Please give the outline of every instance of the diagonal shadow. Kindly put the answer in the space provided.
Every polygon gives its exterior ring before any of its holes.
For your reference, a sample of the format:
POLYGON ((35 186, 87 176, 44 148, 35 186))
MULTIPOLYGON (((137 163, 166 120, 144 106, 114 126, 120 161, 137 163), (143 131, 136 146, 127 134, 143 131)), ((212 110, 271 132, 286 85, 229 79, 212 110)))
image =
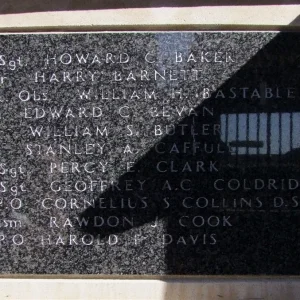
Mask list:
MULTIPOLYGON (((134 228, 156 220, 164 220, 165 228, 162 240, 165 244, 165 262, 167 266, 167 274, 281 274, 290 275, 299 273, 300 265, 298 258, 300 242, 300 224, 297 195, 299 188, 289 190, 288 179, 300 180, 298 134, 300 105, 298 88, 300 80, 300 34, 284 32, 278 34, 232 76, 195 109, 197 115, 188 116, 180 121, 172 135, 166 135, 135 164, 133 173, 128 172, 119 178, 119 182, 146 180, 143 191, 128 191, 111 187, 100 195, 95 208, 87 208, 79 217, 91 220, 98 217, 114 216, 121 218, 134 219, 134 228), (131 206, 120 209, 108 208, 110 199, 120 207, 123 199, 130 199, 131 206), (289 211, 273 206, 275 197, 278 201, 282 198, 289 211), (257 179, 265 186, 259 189, 255 184, 257 179), (233 97, 231 90, 234 86, 237 96, 233 97), (288 88, 295 88, 293 97, 288 88)), ((124 232, 133 228, 130 222, 118 227, 106 226, 96 227, 90 222, 79 229, 86 233, 105 236, 124 232)))
POLYGON ((143 8, 160 7, 185 7, 208 6, 231 6, 254 5, 285 5, 298 4, 298 1, 294 0, 247 0, 243 1, 233 0, 226 0, 222 1, 216 0, 203 0, 199 1, 193 0, 186 1, 172 0, 167 0, 161 1, 155 0, 143 2, 135 0, 119 1, 121 0, 110 0, 102 1, 92 0, 88 1, 70 0, 66 0, 60 1, 56 0, 48 1, 44 1, 30 0, 22 2, 15 0, 8 0, 0 5, 0 14, 30 13, 31 12, 60 11, 92 10, 107 9, 143 8))

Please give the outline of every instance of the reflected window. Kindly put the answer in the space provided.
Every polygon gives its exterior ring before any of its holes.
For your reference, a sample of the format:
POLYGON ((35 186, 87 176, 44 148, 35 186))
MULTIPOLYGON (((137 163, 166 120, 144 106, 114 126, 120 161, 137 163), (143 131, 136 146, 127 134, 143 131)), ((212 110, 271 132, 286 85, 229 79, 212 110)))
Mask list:
POLYGON ((300 130, 300 112, 288 113, 279 113, 257 113, 225 114, 221 114, 221 140, 232 150, 230 155, 284 155, 300 147, 300 135, 298 134, 300 130))

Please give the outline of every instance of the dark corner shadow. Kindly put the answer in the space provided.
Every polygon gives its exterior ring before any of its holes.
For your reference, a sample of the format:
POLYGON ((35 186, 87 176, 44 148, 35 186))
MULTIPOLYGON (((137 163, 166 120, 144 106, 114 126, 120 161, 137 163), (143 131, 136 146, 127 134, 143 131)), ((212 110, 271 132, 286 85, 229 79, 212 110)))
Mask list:
POLYGON ((300 25, 300 16, 297 17, 288 25, 292 26, 296 26, 300 25))
POLYGON ((180 0, 153 0, 149 1, 127 0, 106 0, 102 1, 96 0, 83 1, 79 0, 55 0, 49 1, 29 0, 25 1, 13 0, 7 0, 0 4, 0 14, 9 14, 54 11, 65 11, 88 10, 114 9, 133 8, 178 7, 214 6, 232 6, 255 5, 285 5, 298 4, 299 0, 246 0, 242 1, 236 0, 194 0, 188 0, 184 1, 180 0))
MULTIPOLYGON (((300 244, 300 238, 296 238, 290 234, 299 232, 300 220, 296 214, 289 214, 289 218, 275 213, 254 213, 247 207, 241 212, 233 208, 225 211, 211 206, 204 209, 195 206, 195 201, 188 200, 188 207, 183 207, 182 200, 186 197, 208 199, 209 204, 212 198, 217 202, 224 198, 228 200, 245 198, 254 201, 259 196, 262 202, 275 196, 293 197, 291 192, 270 191, 258 193, 253 189, 246 192, 240 189, 235 191, 227 189, 220 191, 211 188, 212 182, 219 178, 244 178, 250 181, 259 178, 263 180, 270 178, 277 180, 281 178, 300 178, 299 168, 295 162, 299 160, 299 148, 286 153, 270 155, 271 118, 275 116, 280 120, 285 113, 300 112, 299 94, 292 102, 285 98, 280 100, 251 98, 244 101, 216 98, 219 91, 228 92, 231 87, 246 87, 262 90, 267 87, 284 89, 285 87, 298 86, 300 81, 299 62, 300 35, 296 33, 278 33, 274 38, 225 83, 208 99, 196 108, 199 117, 192 116, 184 118, 176 127, 175 135, 166 136, 158 142, 160 146, 170 150, 175 143, 178 149, 183 149, 186 143, 203 145, 207 144, 207 149, 193 154, 192 147, 184 153, 158 153, 154 146, 135 164, 136 173, 127 173, 118 178, 121 185, 127 180, 146 180, 142 197, 147 200, 147 210, 138 193, 109 189, 99 196, 107 204, 111 198, 120 203, 122 199, 131 199, 132 208, 112 209, 88 208, 79 216, 89 219, 100 216, 134 217, 136 226, 155 221, 156 217, 164 219, 167 224, 166 233, 176 241, 180 240, 182 236, 198 236, 199 244, 195 247, 190 242, 166 245, 167 274, 209 274, 213 275, 248 274, 298 274, 300 267, 298 256, 300 244), (247 116, 247 129, 249 137, 250 119, 255 115, 258 133, 265 128, 267 134, 256 141, 249 147, 257 147, 256 155, 251 155, 249 150, 243 155, 229 153, 229 123, 233 115, 238 119, 242 116, 247 116), (232 216, 232 227, 192 227, 189 220, 200 215, 206 220, 210 216, 232 216), (203 125, 213 123, 225 126, 225 139, 218 133, 214 134, 211 127, 209 136, 196 136, 190 133, 182 136, 182 126, 189 128, 193 127, 196 132, 200 132, 203 125), (188 161, 193 172, 171 172, 161 173, 157 172, 157 164, 162 161, 164 166, 169 166, 173 163, 181 171, 188 161), (187 227, 179 225, 178 220, 184 216, 190 217, 183 220, 187 227), (215 111, 213 116, 204 113, 204 108, 215 111), (195 172, 197 165, 204 168, 206 172, 195 172), (259 150, 261 143, 266 143, 266 152, 259 150), (191 190, 187 191, 181 188, 182 181, 191 190), (167 180, 172 190, 166 186, 167 180), (214 246, 215 239, 219 240, 214 246)), ((130 230, 131 226, 119 228, 105 227, 94 227, 90 224, 80 229, 91 234, 107 235, 130 230)), ((237 139, 231 142, 231 146, 240 142, 242 149, 244 141, 239 141, 237 133, 237 139)), ((236 120, 236 132, 240 130, 236 120)), ((182 89, 188 88, 183 82, 182 89)))

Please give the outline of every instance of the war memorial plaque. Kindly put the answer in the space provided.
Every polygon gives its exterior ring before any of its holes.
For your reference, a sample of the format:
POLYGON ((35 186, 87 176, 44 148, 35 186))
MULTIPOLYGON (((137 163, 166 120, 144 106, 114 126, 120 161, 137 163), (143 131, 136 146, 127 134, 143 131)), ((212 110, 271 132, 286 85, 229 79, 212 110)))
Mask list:
POLYGON ((36 34, 0 35, 0 131, 1 135, 0 160, 0 220, 1 274, 130 274, 161 275, 165 274, 220 275, 244 274, 299 275, 300 231, 300 100, 299 96, 300 74, 300 34, 271 32, 134 32, 130 33, 36 34))

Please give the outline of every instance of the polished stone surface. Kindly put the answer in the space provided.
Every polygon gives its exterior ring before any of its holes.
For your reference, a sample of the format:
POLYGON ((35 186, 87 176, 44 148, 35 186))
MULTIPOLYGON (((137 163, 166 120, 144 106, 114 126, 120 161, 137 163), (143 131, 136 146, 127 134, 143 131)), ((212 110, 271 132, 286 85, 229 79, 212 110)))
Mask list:
POLYGON ((1 223, 2 273, 69 274, 272 274, 298 275, 299 213, 298 209, 300 128, 299 81, 299 54, 300 35, 296 33, 254 32, 186 32, 158 33, 51 34, 45 35, 9 35, 0 37, 0 90, 1 110, 0 127, 2 139, 0 162, 1 223))

